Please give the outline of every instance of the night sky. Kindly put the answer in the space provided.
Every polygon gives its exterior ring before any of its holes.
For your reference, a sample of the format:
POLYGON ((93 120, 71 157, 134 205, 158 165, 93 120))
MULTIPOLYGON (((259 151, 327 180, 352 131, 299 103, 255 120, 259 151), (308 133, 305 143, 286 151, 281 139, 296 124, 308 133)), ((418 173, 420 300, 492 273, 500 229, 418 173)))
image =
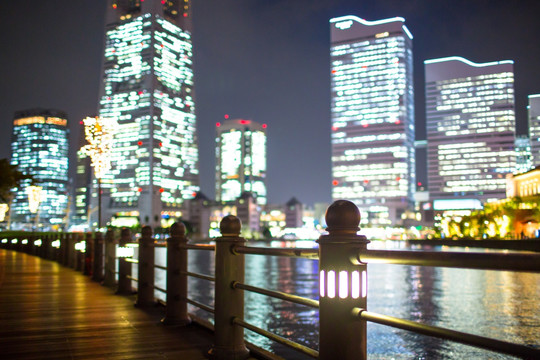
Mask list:
MULTIPOLYGON (((517 134, 526 134, 527 95, 540 92, 540 0, 388 0, 370 1, 348 0, 193 0, 195 85, 200 158, 201 189, 207 196, 214 197, 214 151, 215 123, 223 120, 225 113, 232 118, 250 119, 268 125, 268 198, 270 203, 282 203, 294 196, 306 204, 331 201, 330 128, 330 99, 329 18, 353 14, 370 21, 398 16, 404 17, 413 37, 417 139, 425 139, 424 81, 423 60, 449 56, 461 56, 475 62, 514 60, 516 98, 517 134)), ((105 2, 95 0, 1 0, 0 5, 0 117, 1 125, 0 158, 9 158, 13 115, 15 111, 38 107, 59 109, 67 112, 70 120, 72 155, 76 150, 81 118, 97 114, 98 96, 103 48, 105 2)), ((425 182, 425 170, 419 172, 419 179, 425 182)))

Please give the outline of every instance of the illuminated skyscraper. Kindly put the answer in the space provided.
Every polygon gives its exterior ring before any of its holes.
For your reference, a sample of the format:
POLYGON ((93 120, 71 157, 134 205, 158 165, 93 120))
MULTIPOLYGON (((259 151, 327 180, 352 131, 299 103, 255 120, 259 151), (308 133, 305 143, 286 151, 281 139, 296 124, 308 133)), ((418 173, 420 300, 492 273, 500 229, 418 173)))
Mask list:
POLYGON ((161 217, 177 216, 185 199, 192 198, 199 189, 198 180, 198 150, 196 128, 192 58, 191 11, 189 0, 108 0, 102 85, 100 95, 100 116, 115 119, 118 123, 111 159, 112 169, 108 177, 103 179, 103 185, 106 189, 103 206, 108 209, 109 216, 117 214, 138 216, 143 224, 159 226, 161 217))
POLYGON ((258 204, 266 204, 266 124, 260 124, 250 120, 228 120, 223 123, 217 123, 216 152, 216 201, 234 201, 245 192, 251 192, 255 197, 258 204))
POLYGON ((412 46, 412 36, 404 24, 404 18, 394 18, 368 22, 353 15, 331 19, 331 85, 332 147, 333 199, 347 199, 353 201, 362 212, 362 222, 374 225, 386 225, 400 222, 405 211, 412 206, 415 181, 414 139, 415 135, 412 46))
POLYGON ((527 172, 533 168, 532 165, 531 144, 530 137, 526 135, 515 136, 516 167, 514 172, 513 170, 513 174, 518 174, 527 172))
POLYGON ((529 95, 528 116, 529 134, 531 145, 532 163, 533 167, 540 166, 540 94, 536 94, 534 95, 529 95))
POLYGON ((61 111, 40 109, 15 112, 13 124, 13 132, 11 148, 11 165, 17 165, 19 171, 25 174, 32 175, 35 185, 42 187, 41 194, 41 201, 37 215, 30 212, 29 205, 29 200, 26 189, 30 184, 30 180, 23 180, 20 188, 16 189, 11 208, 11 219, 12 227, 19 228, 35 224, 38 215, 38 222, 46 229, 57 227, 63 228, 67 214, 68 200, 68 138, 67 115, 61 111))
POLYGON ((514 91, 513 61, 506 61, 478 64, 459 57, 451 57, 425 61, 427 139, 428 143, 428 185, 431 199, 436 200, 455 199, 474 199, 484 202, 491 199, 504 198, 506 185, 505 175, 515 170, 516 156, 514 149, 515 135, 514 91))

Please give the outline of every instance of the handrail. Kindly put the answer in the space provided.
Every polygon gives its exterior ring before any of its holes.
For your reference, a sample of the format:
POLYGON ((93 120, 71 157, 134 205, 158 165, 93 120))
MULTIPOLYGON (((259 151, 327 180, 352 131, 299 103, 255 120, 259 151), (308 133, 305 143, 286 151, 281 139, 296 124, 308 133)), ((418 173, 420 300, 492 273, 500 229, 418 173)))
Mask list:
POLYGON ((231 286, 234 288, 241 289, 257 293, 271 297, 303 305, 308 306, 314 308, 319 308, 319 301, 314 300, 282 292, 269 290, 258 287, 256 287, 234 281, 231 286))
POLYGON ((215 313, 215 309, 211 307, 198 302, 189 298, 185 300, 190 304, 213 314, 215 313))
POLYGON ((301 258, 314 259, 319 259, 319 250, 311 248, 265 248, 259 247, 241 246, 237 245, 232 247, 232 252, 236 254, 266 255, 273 256, 280 256, 301 258))
POLYGON ((285 338, 263 329, 250 324, 242 320, 237 317, 232 318, 232 323, 240 326, 257 333, 270 339, 294 349, 307 355, 314 358, 318 358, 319 352, 306 346, 300 344, 285 338))
POLYGON ((181 271, 180 274, 185 275, 186 275, 197 278, 210 281, 213 282, 215 282, 215 277, 213 277, 206 275, 192 272, 186 271, 188 272, 181 271))
POLYGON ((353 315, 361 319, 372 322, 414 332, 425 335, 453 341, 490 350, 495 350, 502 353, 528 358, 540 358, 540 350, 526 346, 486 337, 425 324, 370 312, 356 307, 353 311, 353 315))
POLYGON ((358 263, 382 263, 406 265, 432 266, 488 270, 516 271, 531 272, 540 272, 540 254, 492 253, 494 254, 476 253, 452 252, 401 251, 389 250, 372 250, 368 249, 358 253, 357 258, 358 263))
POLYGON ((215 251, 215 245, 211 244, 181 244, 178 246, 185 249, 200 250, 215 251))

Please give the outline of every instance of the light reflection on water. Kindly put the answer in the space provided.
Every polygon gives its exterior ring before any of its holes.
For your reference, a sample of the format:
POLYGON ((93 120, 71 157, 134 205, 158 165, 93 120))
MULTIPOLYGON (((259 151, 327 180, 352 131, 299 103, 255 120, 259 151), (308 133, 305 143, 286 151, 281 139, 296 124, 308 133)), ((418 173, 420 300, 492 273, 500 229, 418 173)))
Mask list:
MULTIPOLYGON (((536 347, 540 348, 540 275, 536 274, 379 264, 369 264, 368 269, 368 310, 378 313, 536 347)), ((508 356, 380 325, 368 323, 368 354, 371 359, 508 359, 508 356)), ((245 292, 245 317, 248 322, 318 350, 318 310, 253 293, 245 292)), ((272 256, 246 255, 246 284, 289 293, 318 300, 318 261, 272 256)), ((214 252, 194 250, 189 252, 189 271, 214 276, 214 252)), ((308 357, 246 330, 246 339, 264 348, 269 349, 288 359, 308 359, 308 357)), ((213 284, 204 280, 190 278, 189 283, 190 298, 213 307, 213 284)), ((211 314, 190 305, 190 312, 212 321, 211 314)), ((156 264, 165 265, 165 249, 157 248, 156 253, 156 264)), ((157 286, 165 288, 165 272, 156 269, 157 286)), ((389 243, 371 243, 369 247, 386 248, 395 248, 396 244, 389 243)), ((155 292, 157 297, 165 299, 164 293, 155 292)))

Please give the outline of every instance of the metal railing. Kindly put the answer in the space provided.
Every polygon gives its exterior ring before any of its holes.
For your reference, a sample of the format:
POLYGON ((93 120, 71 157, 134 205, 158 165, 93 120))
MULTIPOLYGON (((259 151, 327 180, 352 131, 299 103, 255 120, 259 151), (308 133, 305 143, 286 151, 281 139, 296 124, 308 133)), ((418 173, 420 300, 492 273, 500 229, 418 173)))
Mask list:
POLYGON ((132 240, 131 234, 124 230, 118 239, 110 232, 106 232, 104 241, 100 233, 93 235, 59 233, 18 235, 0 242, 0 246, 52 259, 89 274, 92 264, 87 259, 93 260, 92 278, 107 285, 116 287, 118 293, 133 293, 132 282, 137 284, 137 306, 156 304, 155 289, 166 294, 164 324, 189 325, 193 316, 186 311, 188 303, 214 315, 215 341, 210 353, 213 359, 246 358, 249 352, 244 337, 244 328, 314 358, 325 359, 367 359, 366 323, 370 322, 524 358, 540 358, 540 349, 371 312, 367 310, 367 264, 377 263, 490 270, 540 272, 540 253, 480 253, 377 250, 367 249, 367 238, 357 234, 360 216, 355 205, 346 201, 338 201, 330 206, 327 212, 328 235, 320 236, 318 249, 288 248, 270 248, 247 246, 240 236, 241 225, 237 217, 227 216, 221 222, 222 236, 215 239, 215 244, 188 244, 183 223, 174 224, 166 245, 155 243, 150 227, 145 227, 138 241, 139 251, 138 260, 126 254, 118 256, 117 249, 125 249, 132 240), (319 309, 319 349, 314 349, 251 324, 244 319, 244 295, 246 291, 312 308, 319 309), (245 255, 274 256, 319 260, 319 301, 275 290, 258 287, 245 283, 245 255), (188 271, 187 264, 188 254, 192 251, 215 251, 215 276, 188 271), (214 307, 189 298, 188 277, 211 282, 215 285, 214 307), (167 246, 167 266, 155 264, 155 249, 167 246), (155 284, 155 269, 166 272, 166 288, 161 288, 155 284), (118 282, 114 279, 118 266, 118 282), (132 268, 137 269, 137 274, 132 274, 132 268))

